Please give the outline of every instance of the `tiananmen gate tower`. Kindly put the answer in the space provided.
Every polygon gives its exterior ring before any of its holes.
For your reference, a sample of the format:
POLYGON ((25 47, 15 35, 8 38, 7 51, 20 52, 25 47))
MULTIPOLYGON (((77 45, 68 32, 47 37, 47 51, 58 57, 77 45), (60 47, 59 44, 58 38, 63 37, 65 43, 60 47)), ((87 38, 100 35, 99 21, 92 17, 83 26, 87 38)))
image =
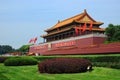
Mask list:
POLYGON ((54 25, 54 26, 50 28, 45 30, 46 33, 48 33, 40 36, 44 39, 44 42, 37 45, 35 45, 31 46, 29 51, 29 55, 33 55, 37 54, 42 55, 56 55, 79 54, 96 54, 109 53, 116 52, 114 53, 120 52, 119 47, 120 49, 120 44, 116 43, 114 43, 106 45, 102 43, 105 41, 106 36, 104 32, 105 32, 105 30, 104 28, 100 28, 101 25, 105 23, 101 22, 95 20, 88 14, 86 10, 84 10, 84 12, 75 16, 72 17, 64 20, 62 21, 58 21, 58 23, 54 25), (111 46, 112 45, 114 46, 111 46))

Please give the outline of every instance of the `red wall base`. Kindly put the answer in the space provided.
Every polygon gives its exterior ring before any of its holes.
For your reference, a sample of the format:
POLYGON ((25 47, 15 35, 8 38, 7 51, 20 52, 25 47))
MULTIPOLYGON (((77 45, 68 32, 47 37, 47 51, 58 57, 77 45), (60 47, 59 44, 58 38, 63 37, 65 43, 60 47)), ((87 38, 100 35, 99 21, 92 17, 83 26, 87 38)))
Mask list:
POLYGON ((29 54, 30 53, 31 55, 31 53, 33 54, 38 53, 40 55, 61 55, 65 54, 63 55, 76 54, 103 54, 107 53, 105 54, 112 53, 120 53, 120 43, 118 43, 104 44, 102 43, 106 40, 105 39, 104 37, 87 37, 89 38, 78 39, 66 41, 51 43, 45 43, 41 45, 36 45, 35 47, 35 45, 31 47, 30 48, 29 54))
POLYGON ((105 44, 91 45, 90 46, 81 48, 82 47, 75 47, 71 48, 73 47, 67 49, 66 47, 66 49, 62 49, 56 50, 47 51, 40 55, 59 55, 63 54, 61 55, 75 54, 105 54, 116 53, 120 53, 120 43, 112 43, 110 44, 105 44))

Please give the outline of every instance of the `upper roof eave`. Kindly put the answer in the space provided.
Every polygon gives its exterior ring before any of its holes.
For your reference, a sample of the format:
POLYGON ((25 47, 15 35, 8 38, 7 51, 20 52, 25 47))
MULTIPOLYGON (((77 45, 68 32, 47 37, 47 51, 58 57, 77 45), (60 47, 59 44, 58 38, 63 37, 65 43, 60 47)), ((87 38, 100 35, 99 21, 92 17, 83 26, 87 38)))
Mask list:
POLYGON ((82 14, 79 14, 70 18, 66 19, 62 21, 60 21, 52 27, 48 29, 45 30, 46 32, 57 28, 65 25, 71 23, 75 20, 77 19, 75 18, 81 17, 85 15, 85 13, 80 13, 82 14))
MULTIPOLYGON (((92 17, 91 18, 85 9, 84 12, 75 16, 72 17, 64 20, 62 21, 57 21, 59 22, 52 27, 43 31, 47 32, 50 31, 54 29, 58 28, 71 23, 74 21, 76 22, 82 23, 82 21, 79 22, 78 20, 79 18, 79 20, 84 18, 84 16, 88 16, 89 18, 93 23, 93 24, 100 25, 105 24, 101 22, 96 22, 92 17)), ((89 21, 88 23, 90 23, 89 21)))

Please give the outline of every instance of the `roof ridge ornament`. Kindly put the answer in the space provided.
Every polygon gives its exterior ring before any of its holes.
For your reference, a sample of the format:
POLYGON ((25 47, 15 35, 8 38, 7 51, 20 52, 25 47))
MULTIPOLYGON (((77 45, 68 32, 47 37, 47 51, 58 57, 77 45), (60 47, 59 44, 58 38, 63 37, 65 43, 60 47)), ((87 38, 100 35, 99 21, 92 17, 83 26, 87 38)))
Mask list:
POLYGON ((84 9, 84 13, 87 13, 87 11, 88 10, 84 9))
POLYGON ((58 24, 59 23, 62 21, 58 20, 58 24))

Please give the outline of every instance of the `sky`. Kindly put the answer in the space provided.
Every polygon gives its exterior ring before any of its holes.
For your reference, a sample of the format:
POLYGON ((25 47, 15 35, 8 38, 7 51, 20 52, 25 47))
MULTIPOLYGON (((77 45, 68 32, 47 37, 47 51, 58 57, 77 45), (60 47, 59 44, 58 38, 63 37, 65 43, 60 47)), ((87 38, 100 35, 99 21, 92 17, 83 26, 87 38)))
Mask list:
POLYGON ((16 49, 20 48, 23 44, 24 45, 28 44, 29 40, 32 38, 38 37, 37 43, 43 42, 43 39, 39 36, 46 33, 43 31, 53 26, 60 20, 60 21, 71 17, 81 13, 86 9, 88 13, 91 17, 97 21, 105 22, 103 23, 105 24, 101 26, 101 28, 105 28, 111 23, 115 25, 120 25, 120 0, 0 0, 0 45, 9 45, 16 49))

